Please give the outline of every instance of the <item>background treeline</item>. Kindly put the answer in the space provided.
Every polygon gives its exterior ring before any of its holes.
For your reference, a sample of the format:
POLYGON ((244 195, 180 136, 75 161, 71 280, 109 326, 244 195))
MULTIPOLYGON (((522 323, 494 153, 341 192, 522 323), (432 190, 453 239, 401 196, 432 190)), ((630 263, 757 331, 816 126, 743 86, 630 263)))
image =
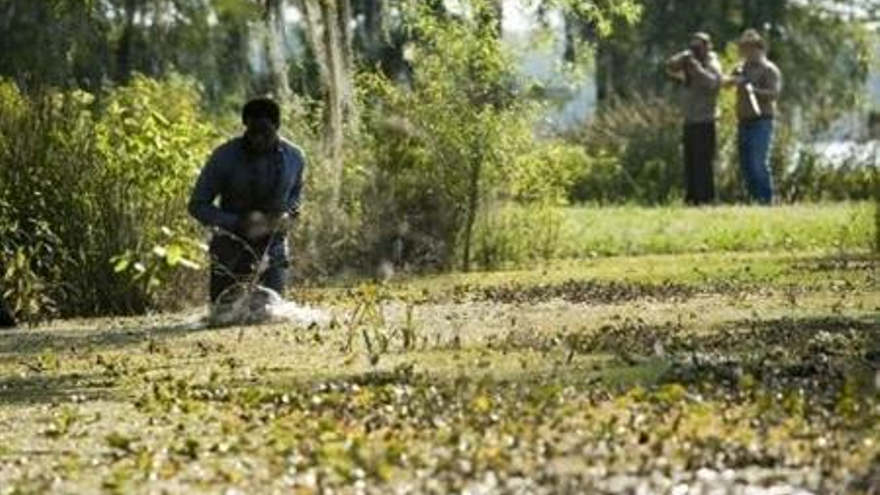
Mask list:
MULTIPOLYGON (((487 0, 457 2, 393 0, 0 0, 0 250, 3 259, 2 290, 21 316, 139 313, 192 301, 203 284, 193 283, 193 273, 203 275, 204 237, 182 207, 195 175, 211 147, 238 130, 237 108, 248 95, 271 92, 285 103, 286 135, 303 147, 310 159, 308 206, 294 238, 298 276, 311 278, 374 270, 378 266, 442 269, 497 265, 524 235, 534 244, 531 256, 553 256, 564 205, 574 202, 673 204, 680 197, 679 122, 672 89, 660 78, 662 56, 680 46, 695 27, 712 30, 722 39, 732 38, 744 26, 763 26, 773 42, 774 56, 792 80, 783 105, 795 119, 783 126, 773 163, 786 199, 867 199, 876 189, 876 165, 854 162, 830 168, 800 144, 856 105, 868 69, 871 34, 865 24, 835 13, 836 3, 712 0, 696 10, 690 1, 533 1, 542 15, 564 13, 566 48, 562 63, 584 64, 594 52, 601 103, 596 117, 581 129, 559 134, 540 125, 550 106, 538 85, 522 76, 501 37, 502 2, 487 0)), ((720 188, 725 201, 742 197, 733 161, 731 112, 727 107, 720 188)))

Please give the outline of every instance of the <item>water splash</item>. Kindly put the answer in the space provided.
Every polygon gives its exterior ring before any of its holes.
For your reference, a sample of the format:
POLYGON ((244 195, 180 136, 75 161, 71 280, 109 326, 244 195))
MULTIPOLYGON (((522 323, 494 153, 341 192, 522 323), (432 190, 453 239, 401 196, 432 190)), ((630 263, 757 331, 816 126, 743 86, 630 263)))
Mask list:
POLYGON ((331 314, 326 311, 284 300, 276 291, 258 285, 252 290, 243 292, 231 302, 212 306, 205 321, 208 326, 213 327, 274 323, 290 323, 299 327, 324 327, 329 326, 332 320, 331 314))

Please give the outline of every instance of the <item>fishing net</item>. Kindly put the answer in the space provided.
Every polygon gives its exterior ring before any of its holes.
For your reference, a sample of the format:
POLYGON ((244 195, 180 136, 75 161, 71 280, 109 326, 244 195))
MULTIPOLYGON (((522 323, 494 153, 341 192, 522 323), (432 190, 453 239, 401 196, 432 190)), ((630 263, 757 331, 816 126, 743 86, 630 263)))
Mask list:
POLYGON ((328 326, 332 319, 331 315, 326 311, 284 300, 276 291, 259 285, 241 288, 233 297, 224 298, 224 302, 211 305, 207 319, 207 325, 215 326, 249 325, 286 322, 301 327, 328 326))
POLYGON ((221 294, 211 306, 207 318, 207 325, 214 326, 249 325, 256 324, 285 322, 304 327, 325 326, 330 324, 332 317, 325 311, 284 300, 277 291, 259 284, 262 277, 272 266, 273 262, 270 255, 271 238, 281 233, 278 229, 270 233, 270 240, 261 250, 255 250, 251 244, 235 234, 217 229, 214 234, 234 240, 239 249, 246 253, 254 260, 258 260, 248 272, 243 274, 238 272, 231 267, 225 266, 215 258, 213 262, 215 268, 235 281, 221 294))

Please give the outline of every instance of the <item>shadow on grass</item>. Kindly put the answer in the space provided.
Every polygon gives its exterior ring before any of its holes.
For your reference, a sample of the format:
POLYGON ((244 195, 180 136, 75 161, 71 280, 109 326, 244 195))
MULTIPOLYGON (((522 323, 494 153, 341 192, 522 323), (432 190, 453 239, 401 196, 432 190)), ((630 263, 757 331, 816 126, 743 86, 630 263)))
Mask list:
POLYGON ((9 376, 0 378, 0 405, 51 403, 71 402, 87 400, 92 401, 110 398, 116 381, 112 378, 99 373, 91 374, 73 373, 69 374, 32 373, 24 376, 9 376))
POLYGON ((880 313, 873 313, 860 317, 854 317, 839 315, 823 315, 769 319, 751 319, 728 321, 715 326, 711 332, 694 338, 693 347, 729 352, 766 350, 766 346, 783 346, 789 351, 812 344, 821 346, 822 342, 815 339, 821 334, 838 335, 853 337, 864 337, 871 341, 880 342, 880 313))
POLYGON ((218 330, 190 322, 181 322, 167 325, 129 325, 120 327, 69 329, 19 329, 0 332, 0 359, 37 353, 62 351, 85 352, 106 349, 117 349, 148 342, 151 339, 169 339, 181 337, 199 332, 218 330))
POLYGON ((7 364, 6 370, 20 372, 20 376, 7 375, 0 378, 0 405, 9 404, 67 402, 83 400, 90 401, 113 398, 118 379, 114 374, 114 366, 121 365, 112 360, 102 363, 99 351, 118 349, 139 345, 145 345, 151 340, 165 341, 212 329, 189 322, 182 322, 168 325, 131 325, 101 328, 61 329, 20 329, 0 332, 0 361, 7 364), (97 360, 95 366, 100 371, 93 373, 65 373, 57 371, 58 362, 65 359, 66 353, 90 356, 94 355, 97 360))
POLYGON ((870 253, 857 254, 849 253, 842 254, 823 256, 798 261, 793 264, 794 268, 805 271, 822 273, 826 272, 845 271, 876 271, 880 266, 880 254, 870 253))

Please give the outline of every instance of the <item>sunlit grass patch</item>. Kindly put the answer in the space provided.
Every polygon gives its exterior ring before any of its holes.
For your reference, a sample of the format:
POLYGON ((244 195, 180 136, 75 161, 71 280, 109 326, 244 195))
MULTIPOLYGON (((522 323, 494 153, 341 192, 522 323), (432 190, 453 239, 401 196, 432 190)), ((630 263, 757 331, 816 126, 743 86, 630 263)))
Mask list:
POLYGON ((503 206, 494 214, 501 219, 511 217, 517 221, 492 221, 492 214, 478 232, 475 259, 484 268, 495 269, 503 267, 531 267, 542 261, 564 259, 587 259, 600 257, 667 254, 757 252, 784 253, 809 252, 828 255, 869 251, 875 243, 875 205, 869 202, 855 203, 793 204, 770 207, 735 205, 695 208, 679 206, 652 207, 630 206, 573 206, 535 212, 515 206, 503 206))

